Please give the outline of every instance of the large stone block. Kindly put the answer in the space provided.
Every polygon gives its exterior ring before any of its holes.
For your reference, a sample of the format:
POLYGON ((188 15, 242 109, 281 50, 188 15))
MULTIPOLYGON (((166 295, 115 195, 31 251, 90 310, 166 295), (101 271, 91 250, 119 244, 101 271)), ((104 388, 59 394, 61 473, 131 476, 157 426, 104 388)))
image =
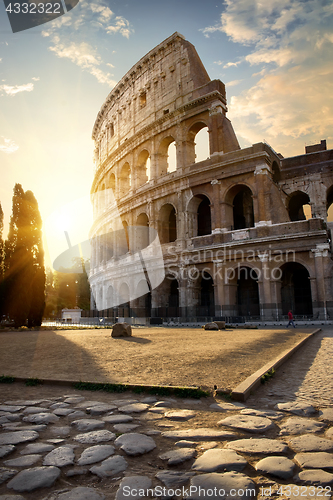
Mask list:
POLYGON ((111 336, 114 337, 128 337, 132 336, 132 330, 131 325, 127 324, 129 323, 123 322, 125 323, 117 323, 113 325, 112 330, 111 336))

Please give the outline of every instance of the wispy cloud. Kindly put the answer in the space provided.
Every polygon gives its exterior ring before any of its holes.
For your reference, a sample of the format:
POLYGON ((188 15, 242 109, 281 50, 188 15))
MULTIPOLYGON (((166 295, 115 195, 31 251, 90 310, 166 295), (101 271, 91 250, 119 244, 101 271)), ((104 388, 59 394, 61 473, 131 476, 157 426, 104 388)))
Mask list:
POLYGON ((229 87, 235 86, 239 84, 244 80, 240 79, 238 80, 234 80, 226 83, 226 86, 229 87))
POLYGON ((0 91, 4 92, 8 95, 12 97, 21 92, 31 92, 34 88, 34 84, 32 83, 27 83, 29 84, 17 85, 12 85, 14 86, 4 84, 0 86, 0 91))
POLYGON ((6 154, 10 154, 13 153, 19 149, 19 146, 16 145, 15 142, 10 139, 6 138, 2 136, 1 138, 0 136, 0 151, 6 153, 6 154))
POLYGON ((75 16, 68 15, 61 17, 50 23, 48 31, 42 31, 42 36, 50 39, 50 43, 49 50, 54 53, 57 57, 69 59, 73 63, 88 72, 97 79, 100 83, 107 84, 112 87, 116 84, 111 75, 107 70, 106 66, 113 67, 111 63, 103 61, 99 51, 99 43, 100 33, 103 32, 107 35, 112 35, 119 34, 127 39, 134 32, 128 20, 120 16, 115 16, 114 12, 107 6, 103 3, 89 2, 86 0, 81 0, 75 11, 75 16), (90 43, 86 43, 82 26, 89 25, 90 33, 97 33, 94 42, 90 43))
MULTIPOLYGON (((331 63, 333 44, 333 2, 324 0, 271 0, 265 3, 261 0, 225 0, 225 9, 217 23, 201 30, 206 37, 220 31, 226 34, 233 42, 242 44, 247 53, 242 62, 256 68, 255 74, 260 77, 256 84, 231 99, 229 116, 233 121, 236 130, 248 142, 256 142, 264 137, 270 141, 277 137, 282 145, 292 138, 303 138, 311 141, 311 135, 324 137, 332 136, 331 128, 333 123, 333 67, 331 63)), ((224 65, 225 69, 237 65, 240 61, 231 61, 224 65)))

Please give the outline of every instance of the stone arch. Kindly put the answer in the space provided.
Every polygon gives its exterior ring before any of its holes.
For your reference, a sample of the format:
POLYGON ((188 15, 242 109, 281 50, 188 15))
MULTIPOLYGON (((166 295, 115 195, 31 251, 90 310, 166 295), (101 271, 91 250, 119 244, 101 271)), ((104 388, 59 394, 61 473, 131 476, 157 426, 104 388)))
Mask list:
MULTIPOLYGON (((170 136, 166 136, 160 143, 158 151, 158 162, 157 173, 158 177, 166 174, 170 172, 168 158, 169 150, 171 145, 176 142, 175 141, 174 137, 170 136)), ((175 171, 177 167, 177 165, 173 167, 175 171)))
POLYGON ((331 186, 327 191, 326 203, 327 209, 327 215, 328 221, 333 221, 333 186, 331 186))
POLYGON ((135 245, 136 251, 141 250, 149 246, 149 219, 146 213, 141 213, 137 218, 136 222, 135 235, 135 245))
POLYGON ((291 221, 299 221, 306 220, 306 214, 304 208, 310 204, 310 200, 309 195, 301 191, 296 191, 289 196, 288 203, 288 210, 289 216, 291 221))
POLYGON ((194 163, 202 161, 208 158, 210 153, 209 136, 209 131, 207 123, 203 121, 199 121, 191 125, 188 132, 187 137, 187 163, 194 163), (202 135, 207 132, 207 136, 202 135), (199 142, 196 144, 196 140, 199 142))
POLYGON ((112 190, 112 191, 115 196, 116 182, 116 178, 114 173, 112 172, 111 171, 108 177, 108 189, 112 190))
POLYGON ((122 167, 119 174, 119 196, 121 197, 126 196, 129 192, 131 188, 131 170, 130 166, 128 162, 126 162, 122 167))
POLYGON ((109 309, 115 307, 116 303, 117 303, 115 290, 112 285, 109 285, 107 290, 106 303, 106 309, 109 309))
POLYGON ((303 265, 297 262, 286 262, 280 268, 282 273, 281 278, 281 301, 282 313, 286 315, 291 309, 294 315, 301 315, 312 316, 313 312, 312 305, 312 299, 310 277, 308 269, 303 265))
POLYGON ((123 282, 119 287, 118 301, 119 305, 119 316, 125 317, 129 317, 130 313, 130 290, 129 285, 125 282, 123 282))
POLYGON ((119 256, 124 255, 129 252, 130 249, 129 244, 129 237, 128 224, 126 220, 122 220, 122 229, 118 230, 116 235, 117 241, 116 245, 117 243, 118 254, 119 256))
POLYGON ((187 211, 188 215, 189 233, 189 237, 201 236, 211 234, 211 204, 210 200, 207 195, 202 194, 198 194, 191 199, 188 205, 187 211))
POLYGON ((159 236, 161 244, 168 243, 176 241, 177 237, 177 231, 176 212, 175 207, 169 203, 165 203, 161 208, 159 212, 159 236))
POLYGON ((146 280, 140 280, 136 288, 136 293, 137 299, 134 301, 135 313, 137 317, 151 317, 151 294, 146 280))
POLYGON ((140 152, 140 153, 137 160, 137 164, 135 173, 136 179, 136 187, 139 187, 149 181, 150 177, 150 156, 149 152, 145 149, 140 152), (148 173, 148 169, 149 167, 149 171, 148 173))
POLYGON ((241 266, 243 267, 238 267, 237 286, 237 299, 238 313, 240 316, 251 317, 255 316, 259 317, 260 315, 258 277, 257 269, 246 266, 241 266))
POLYGON ((199 310, 199 316, 204 317, 215 316, 215 309, 214 286, 214 282, 211 274, 204 270, 199 278, 199 310))
POLYGON ((249 228, 254 226, 253 192, 246 184, 238 184, 230 188, 226 196, 226 219, 227 227, 234 230, 249 228))

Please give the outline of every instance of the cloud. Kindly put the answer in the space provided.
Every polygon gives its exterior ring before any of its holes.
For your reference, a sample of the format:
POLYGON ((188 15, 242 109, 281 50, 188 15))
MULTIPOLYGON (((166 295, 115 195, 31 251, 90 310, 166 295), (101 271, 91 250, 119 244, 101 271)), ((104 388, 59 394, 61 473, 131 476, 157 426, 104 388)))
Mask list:
POLYGON ((29 83, 27 84, 10 86, 5 84, 0 86, 0 91, 3 91, 8 95, 12 97, 21 92, 30 92, 34 89, 34 85, 33 83, 29 83))
POLYGON ((235 86, 242 82, 244 80, 238 79, 240 80, 234 80, 226 83, 227 88, 228 87, 235 86))
POLYGON ((18 147, 11 139, 8 139, 2 136, 0 139, 0 151, 6 153, 6 154, 10 154, 13 153, 19 149, 19 145, 18 147))
POLYGON ((62 16, 49 24, 49 30, 41 32, 43 37, 49 39, 49 50, 54 53, 57 57, 70 60, 74 64, 78 66, 92 75, 101 83, 113 87, 116 83, 111 77, 112 75, 108 72, 107 67, 115 67, 109 62, 105 62, 99 52, 105 48, 101 46, 101 30, 107 35, 119 34, 127 39, 133 32, 130 22, 122 16, 115 16, 114 12, 107 6, 102 3, 92 2, 85 0, 81 0, 75 11, 75 15, 62 16), (90 39, 90 43, 86 42, 85 33, 83 29, 84 25, 89 25, 90 39))
MULTIPOLYGON (((249 67, 255 67, 256 71, 249 77, 249 88, 230 99, 229 116, 232 120, 236 131, 248 142, 257 142, 264 137, 285 147, 291 145, 293 140, 312 141, 312 137, 327 137, 332 135, 333 115, 333 68, 331 62, 333 46, 333 3, 329 0, 271 0, 267 3, 260 0, 225 0, 225 8, 218 23, 201 30, 205 36, 220 32, 225 33, 232 42, 242 44, 245 55, 241 62, 249 67), (250 77, 260 77, 254 85, 250 77)), ((239 64, 240 60, 228 62, 223 68, 228 68, 239 64)))

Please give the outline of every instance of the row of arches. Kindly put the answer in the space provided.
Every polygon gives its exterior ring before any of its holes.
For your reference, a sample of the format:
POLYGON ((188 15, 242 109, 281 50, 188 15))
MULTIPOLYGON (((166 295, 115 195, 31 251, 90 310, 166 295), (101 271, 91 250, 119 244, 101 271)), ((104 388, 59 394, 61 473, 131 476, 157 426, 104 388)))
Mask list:
MULTIPOLYGON (((101 309, 109 309, 118 308, 122 309, 121 314, 139 316, 177 317, 188 314, 191 309, 191 315, 199 317, 215 316, 215 306, 216 302, 214 277, 205 270, 198 278, 193 287, 195 290, 194 303, 188 303, 180 307, 181 301, 180 284, 176 277, 172 276, 167 277, 157 289, 151 292, 145 280, 141 280, 138 284, 135 291, 135 299, 131 301, 131 291, 129 285, 123 281, 118 288, 110 285, 105 289, 99 288, 97 302, 101 309), (153 307, 153 294, 158 297, 153 307)), ((308 270, 302 265, 296 262, 288 262, 281 266, 280 290, 277 307, 283 315, 287 315, 289 310, 292 310, 294 315, 311 316, 313 312, 312 307, 312 301, 311 288, 308 270)), ((225 311, 232 310, 234 315, 245 317, 260 317, 261 309, 266 304, 261 304, 258 281, 259 277, 254 269, 245 266, 241 266, 232 284, 236 289, 234 304, 222 307, 225 311)))
MULTIPOLYGON (((148 149, 143 149, 137 156, 135 163, 131 166, 128 161, 113 169, 103 181, 99 185, 96 191, 101 191, 110 188, 119 196, 124 196, 128 193, 130 189, 136 189, 149 181, 153 176, 152 167, 152 155, 148 149)), ((186 145, 190 161, 187 163, 193 163, 203 161, 209 157, 209 133, 207 125, 203 122, 199 122, 192 126, 188 133, 188 139, 186 145)), ((155 168, 155 176, 158 177, 176 171, 178 167, 177 162, 177 152, 176 150, 177 142, 173 136, 169 135, 161 141, 154 156, 155 168)))

